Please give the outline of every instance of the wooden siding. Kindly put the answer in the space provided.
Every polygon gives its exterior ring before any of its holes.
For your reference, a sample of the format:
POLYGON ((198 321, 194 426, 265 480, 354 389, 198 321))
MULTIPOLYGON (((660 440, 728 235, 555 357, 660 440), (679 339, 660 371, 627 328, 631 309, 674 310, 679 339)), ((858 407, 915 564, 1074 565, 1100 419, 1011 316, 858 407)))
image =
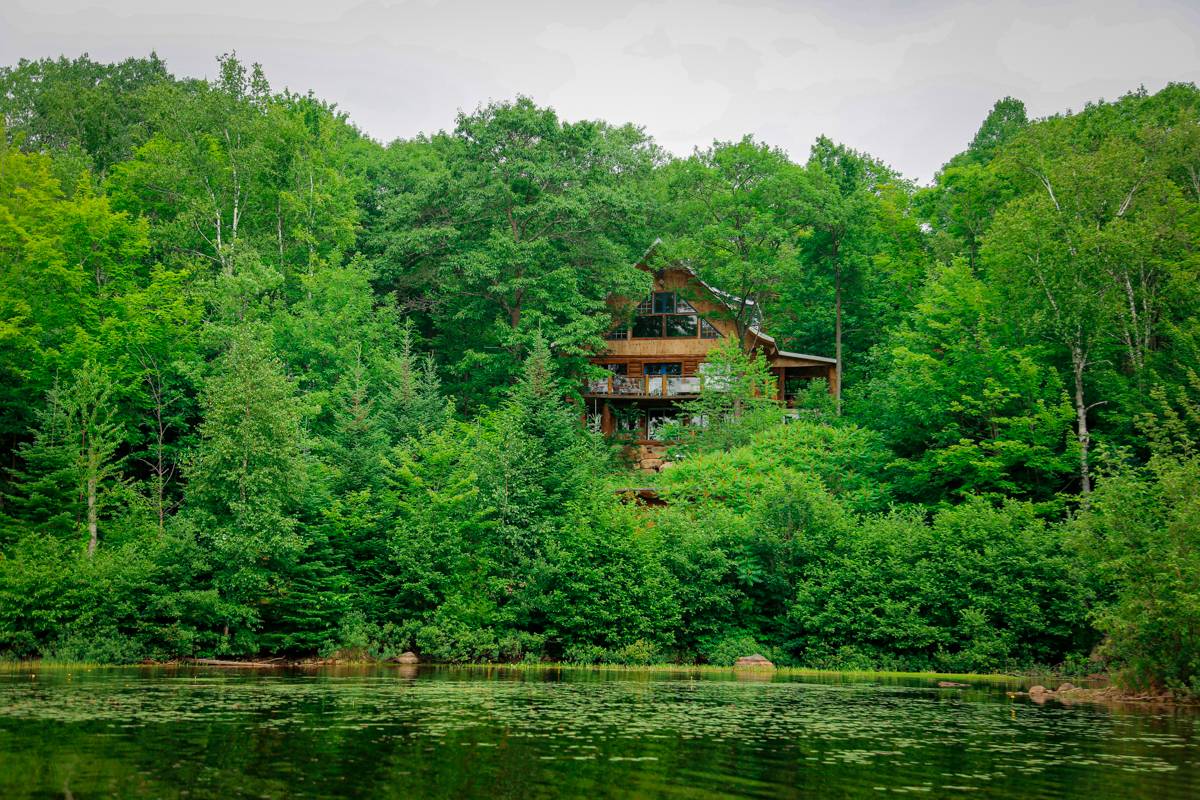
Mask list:
MULTIPOLYGON (((690 377, 699 374, 699 365, 707 360, 707 354, 721 339, 696 338, 663 338, 610 340, 606 341, 607 350, 589 359, 596 364, 625 363, 630 377, 644 375, 644 364, 658 362, 682 362, 684 377, 690 377)), ((724 310, 724 306, 712 296, 704 286, 684 269, 666 269, 656 274, 653 291, 678 291, 696 310, 701 317, 724 310)), ((827 362, 781 355, 774 344, 750 333, 751 344, 762 348, 774 372, 780 376, 780 368, 809 368, 814 376, 828 377, 830 392, 834 391, 836 368, 827 362)), ((736 337, 736 326, 729 320, 715 318, 708 320, 726 339, 736 337)), ((624 299, 616 299, 613 304, 626 304, 624 299)))
POLYGON ((642 358, 652 360, 670 357, 670 360, 677 360, 677 357, 689 356, 693 358, 704 358, 718 339, 697 339, 665 338, 663 339, 633 339, 625 341, 614 341, 608 342, 609 347, 608 354, 616 358, 642 358))

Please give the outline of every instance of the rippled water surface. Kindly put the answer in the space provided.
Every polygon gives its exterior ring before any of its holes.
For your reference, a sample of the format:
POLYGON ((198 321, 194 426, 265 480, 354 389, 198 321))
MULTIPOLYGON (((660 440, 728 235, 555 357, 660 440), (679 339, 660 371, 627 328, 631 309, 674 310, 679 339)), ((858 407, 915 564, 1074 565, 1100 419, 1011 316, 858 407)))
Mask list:
POLYGON ((1033 702, 1006 694, 1020 685, 974 681, 969 689, 938 689, 934 680, 825 677, 749 674, 389 667, 351 670, 245 672, 210 669, 62 669, 0 673, 0 798, 206 798, 733 797, 859 798, 911 792, 930 797, 1021 798, 1200 798, 1200 741, 1192 710, 1033 702))

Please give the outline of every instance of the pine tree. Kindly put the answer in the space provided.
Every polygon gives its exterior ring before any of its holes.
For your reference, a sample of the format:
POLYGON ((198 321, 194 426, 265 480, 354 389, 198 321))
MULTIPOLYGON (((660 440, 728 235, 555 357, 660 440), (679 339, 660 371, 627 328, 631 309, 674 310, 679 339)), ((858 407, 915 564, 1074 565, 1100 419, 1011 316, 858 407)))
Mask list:
POLYGON ((65 388, 57 384, 47 395, 46 407, 38 413, 39 423, 33 433, 34 439, 19 451, 26 468, 14 473, 18 491, 9 498, 23 527, 66 536, 86 530, 88 555, 98 547, 100 523, 104 508, 109 505, 125 486, 117 451, 123 439, 123 428, 115 419, 117 409, 112 397, 114 386, 107 373, 95 362, 90 360, 73 372, 72 381, 65 388))
MULTIPOLYGON (((215 584, 226 601, 236 606, 224 627, 228 634, 230 623, 242 620, 252 623, 258 618, 258 606, 283 591, 278 576, 293 565, 304 547, 294 514, 305 478, 305 456, 299 404, 293 384, 264 343, 247 332, 237 333, 228 352, 218 361, 216 373, 206 382, 201 398, 206 420, 198 427, 202 442, 187 469, 189 481, 188 502, 195 504, 194 519, 215 553, 215 584)), ((245 651, 258 646, 248 630, 242 630, 231 648, 245 651)))
POLYGON ((411 321, 402 329, 400 351, 386 364, 388 392, 384 400, 381 419, 390 431, 393 442, 401 442, 411 436, 417 436, 441 428, 449 419, 448 401, 441 394, 441 387, 431 353, 421 357, 414 352, 413 330, 411 321))
POLYGON ((378 397, 372 389, 369 371, 361 356, 361 348, 356 345, 353 356, 335 389, 336 404, 333 410, 334 427, 326 442, 330 463, 335 472, 331 488, 336 496, 365 489, 379 490, 383 460, 389 444, 387 432, 380 418, 378 397))

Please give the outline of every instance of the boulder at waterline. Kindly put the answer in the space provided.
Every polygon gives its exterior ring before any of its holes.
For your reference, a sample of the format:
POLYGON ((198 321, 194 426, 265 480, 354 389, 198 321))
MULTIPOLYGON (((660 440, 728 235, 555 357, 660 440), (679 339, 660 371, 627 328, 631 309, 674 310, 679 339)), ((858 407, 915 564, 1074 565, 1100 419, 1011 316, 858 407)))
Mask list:
POLYGON ((773 663, 760 654, 756 654, 750 656, 742 657, 736 660, 734 667, 749 667, 771 669, 775 668, 773 663))

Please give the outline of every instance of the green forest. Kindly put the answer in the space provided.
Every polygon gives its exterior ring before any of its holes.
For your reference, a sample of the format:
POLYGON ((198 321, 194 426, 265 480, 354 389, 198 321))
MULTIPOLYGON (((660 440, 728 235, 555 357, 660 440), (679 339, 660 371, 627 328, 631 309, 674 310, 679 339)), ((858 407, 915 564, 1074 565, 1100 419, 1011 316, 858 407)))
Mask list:
POLYGON ((788 153, 750 136, 679 156, 664 151, 639 125, 567 120, 523 96, 461 112, 444 130, 383 144, 366 136, 331 101, 271 88, 260 67, 222 55, 216 80, 177 78, 155 54, 108 65, 84 57, 23 61, 0 72, 0 659, 120 663, 188 657, 387 658, 412 649, 428 662, 722 664, 758 652, 780 665, 834 670, 1113 673, 1127 686, 1200 693, 1200 90, 1182 83, 1032 120, 1021 101, 1005 96, 926 187, 872 157, 822 136, 807 153, 788 153), (711 287, 754 302, 757 322, 789 350, 842 359, 844 378, 835 397, 815 380, 790 418, 761 388, 762 360, 730 343, 717 355, 734 378, 695 401, 699 423, 669 429, 671 467, 651 479, 669 506, 643 507, 616 490, 631 481, 622 440, 601 436, 579 397, 615 318, 609 297, 648 295, 652 278, 636 266, 658 238, 652 259, 688 264, 711 287))

